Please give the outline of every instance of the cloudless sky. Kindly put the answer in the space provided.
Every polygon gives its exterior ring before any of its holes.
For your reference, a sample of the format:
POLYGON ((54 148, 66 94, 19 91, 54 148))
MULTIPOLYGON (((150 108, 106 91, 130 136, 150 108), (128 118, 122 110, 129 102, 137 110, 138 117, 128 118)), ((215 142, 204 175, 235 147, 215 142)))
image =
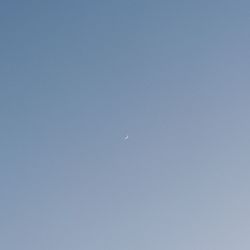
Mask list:
POLYGON ((218 0, 204 1, 154 0, 117 1, 78 0, 30 1, 2 0, 0 7, 0 185, 0 248, 6 250, 139 250, 212 250, 250 250, 250 208, 250 117, 249 113, 250 101, 250 5, 249 1, 218 0))

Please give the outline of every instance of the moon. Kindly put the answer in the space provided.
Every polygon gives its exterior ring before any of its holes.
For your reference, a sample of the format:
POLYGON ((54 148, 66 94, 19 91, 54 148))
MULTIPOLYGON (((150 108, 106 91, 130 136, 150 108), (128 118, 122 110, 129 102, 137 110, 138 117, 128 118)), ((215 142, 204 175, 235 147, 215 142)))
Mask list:
POLYGON ((124 140, 128 140, 128 136, 127 134, 124 138, 124 140))

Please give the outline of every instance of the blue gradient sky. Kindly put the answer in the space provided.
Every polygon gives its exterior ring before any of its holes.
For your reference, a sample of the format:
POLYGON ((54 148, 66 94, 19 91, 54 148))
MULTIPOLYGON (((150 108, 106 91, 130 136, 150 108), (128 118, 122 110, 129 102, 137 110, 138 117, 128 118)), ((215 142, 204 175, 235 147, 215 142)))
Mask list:
POLYGON ((0 248, 7 250, 83 250, 182 250, 250 250, 249 232, 250 228, 250 167, 250 115, 250 70, 250 2, 230 0, 186 1, 137 0, 133 1, 58 1, 12 1, 2 0, 0 10, 1 49, 0 66, 0 198, 0 248), (130 139, 123 140, 127 133, 130 139))

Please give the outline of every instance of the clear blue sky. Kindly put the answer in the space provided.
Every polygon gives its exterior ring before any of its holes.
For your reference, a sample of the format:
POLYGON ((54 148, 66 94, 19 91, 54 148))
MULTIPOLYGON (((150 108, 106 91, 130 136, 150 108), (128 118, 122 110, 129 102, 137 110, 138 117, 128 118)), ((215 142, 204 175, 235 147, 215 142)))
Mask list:
POLYGON ((250 250, 250 190, 250 70, 250 1, 223 0, 201 1, 156 0, 114 1, 81 0, 65 1, 13 1, 2 0, 0 8, 0 118, 0 248, 6 250, 158 250, 221 250, 250 250), (128 134, 128 140, 123 139, 128 134))

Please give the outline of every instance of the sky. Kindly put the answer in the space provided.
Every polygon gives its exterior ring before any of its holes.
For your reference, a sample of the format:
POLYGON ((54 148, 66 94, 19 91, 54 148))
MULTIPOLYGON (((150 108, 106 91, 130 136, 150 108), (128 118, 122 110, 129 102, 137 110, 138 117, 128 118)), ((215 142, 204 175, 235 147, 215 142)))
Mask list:
POLYGON ((0 8, 1 51, 0 68, 0 248, 7 250, 83 250, 167 250, 232 250, 236 249, 249 250, 250 208, 249 192, 250 188, 250 118, 249 114, 250 100, 250 42, 250 2, 242 0, 181 1, 177 0, 144 0, 124 1, 72 0, 32 1, 2 0, 0 8))

